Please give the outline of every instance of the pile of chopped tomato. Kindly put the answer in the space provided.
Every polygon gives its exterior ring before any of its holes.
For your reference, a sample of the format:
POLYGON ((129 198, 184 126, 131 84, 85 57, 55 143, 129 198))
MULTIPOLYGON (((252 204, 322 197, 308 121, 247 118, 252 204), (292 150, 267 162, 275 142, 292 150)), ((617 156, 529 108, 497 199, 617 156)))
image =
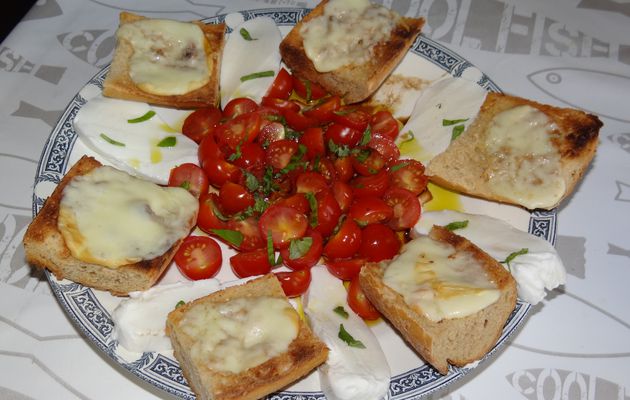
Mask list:
MULTIPOLYGON (((267 273, 282 263, 294 272, 277 272, 287 296, 303 294, 310 281, 309 269, 323 258, 328 270, 339 279, 351 281, 349 304, 363 318, 374 318, 374 310, 361 292, 356 278, 363 264, 392 258, 399 253, 404 232, 415 225, 422 213, 418 195, 426 189, 427 181, 422 163, 414 160, 400 158, 400 152, 394 141, 399 133, 399 123, 389 111, 363 105, 344 105, 339 97, 327 93, 317 85, 291 75, 282 68, 260 105, 247 97, 231 100, 222 111, 215 107, 196 110, 184 122, 183 133, 199 143, 198 154, 201 168, 191 164, 180 165, 172 170, 170 185, 185 187, 199 198, 200 206, 197 224, 200 229, 239 251, 229 261, 234 274, 243 277, 267 273)), ((204 275, 187 269, 178 263, 184 274, 190 277, 204 275)), ((204 267, 199 255, 191 263, 194 270, 204 267)), ((206 277, 217 274, 213 265, 206 277)))

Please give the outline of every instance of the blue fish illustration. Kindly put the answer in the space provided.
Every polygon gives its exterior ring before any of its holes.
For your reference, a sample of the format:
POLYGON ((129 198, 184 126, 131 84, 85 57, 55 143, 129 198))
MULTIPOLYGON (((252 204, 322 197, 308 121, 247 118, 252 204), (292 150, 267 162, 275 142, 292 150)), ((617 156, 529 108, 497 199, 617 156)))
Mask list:
POLYGON ((630 258, 630 249, 626 249, 608 242, 609 249, 607 254, 623 256, 629 258, 630 258))
POLYGON ((51 127, 54 127, 58 119, 62 112, 62 110, 56 110, 50 111, 44 110, 34 105, 24 101, 20 101, 18 109, 10 115, 15 116, 37 119, 42 121, 51 127))
POLYGON ((615 181, 618 191, 617 195, 615 196, 615 200, 617 201, 630 202, 630 185, 626 183, 619 181, 615 181))
POLYGON ((94 66, 101 68, 107 65, 111 60, 115 45, 115 30, 103 30, 95 29, 76 32, 69 32, 60 34, 56 37, 64 48, 80 59, 94 66))
POLYGON ((191 0, 173 0, 159 4, 151 0, 140 0, 134 1, 132 5, 126 0, 89 0, 92 2, 105 7, 146 15, 150 14, 155 17, 164 16, 168 18, 185 20, 200 19, 217 15, 225 8, 224 6, 209 4, 200 4, 191 0))
POLYGON ((57 84, 62 78, 66 70, 66 67, 53 66, 49 65, 38 65, 28 60, 24 57, 16 53, 8 47, 4 46, 0 46, 0 69, 10 72, 26 73, 53 84, 57 84))
POLYGON ((630 102, 627 101, 626 94, 630 92, 630 76, 621 75, 602 71, 566 67, 568 68, 553 68, 532 72, 527 77, 535 86, 550 96, 572 107, 579 108, 604 117, 623 122, 630 122, 630 102), (585 82, 593 82, 589 87, 585 88, 585 82))
POLYGON ((22 21, 42 19, 54 17, 63 14, 63 12, 56 0, 42 0, 35 2, 29 11, 22 20, 22 21))
POLYGON ((619 13, 624 15, 630 17, 630 3, 619 2, 610 0, 582 0, 577 4, 577 8, 581 9, 585 9, 603 11, 607 11, 615 13, 619 13))
POLYGON ((630 153, 630 133, 620 133, 618 134, 612 134, 607 136, 608 140, 609 140, 614 143, 619 145, 621 149, 629 153, 630 153))
POLYGON ((610 381, 597 376, 581 372, 558 369, 533 368, 514 372, 506 376, 507 380, 516 391, 527 399, 533 400, 546 399, 570 399, 609 400, 630 400, 630 396, 624 394, 627 390, 622 384, 610 381), (572 397, 567 397, 570 392, 572 397))

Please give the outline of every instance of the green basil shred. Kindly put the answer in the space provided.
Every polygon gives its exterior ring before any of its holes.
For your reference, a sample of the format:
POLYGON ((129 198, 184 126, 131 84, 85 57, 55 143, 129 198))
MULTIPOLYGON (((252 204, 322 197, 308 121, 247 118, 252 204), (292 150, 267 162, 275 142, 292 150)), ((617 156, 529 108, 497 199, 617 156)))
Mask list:
POLYGON ((352 335, 346 331, 342 323, 340 326, 338 336, 339 338, 351 347, 365 349, 366 347, 361 341, 354 339, 352 335))
POLYGON ((462 229, 467 227, 469 222, 468 220, 464 220, 462 221, 455 221, 448 224, 444 227, 448 230, 451 231, 459 229, 462 229))
POLYGON ((154 116, 156 115, 155 111, 151 110, 149 111, 148 111, 143 115, 139 117, 127 120, 128 123, 138 123, 146 121, 150 119, 154 116))
POLYGON ((507 265, 509 269, 510 267, 510 262, 514 260, 517 256, 527 254, 528 252, 528 248, 521 248, 520 250, 513 252, 507 256, 507 258, 503 261, 500 262, 507 265))
POLYGON ((240 35, 247 41, 250 41, 257 40, 256 38, 252 38, 250 34, 245 28, 241 28, 239 31, 240 35))
POLYGON ((468 120, 468 118, 464 118, 466 119, 459 119, 451 120, 443 119, 442 122, 442 126, 449 126, 459 124, 468 120))
POLYGON ((244 238, 242 233, 238 231, 225 229, 211 229, 212 233, 213 233, 232 245, 238 248, 242 243, 244 238))
POLYGON ((120 142, 113 139, 112 139, 103 133, 101 133, 100 136, 102 139, 109 143, 113 145, 124 147, 126 146, 125 143, 120 142))
POLYGON ((254 79, 266 77, 273 77, 275 74, 273 70, 269 70, 265 71, 257 72, 251 74, 245 75, 240 77, 240 81, 243 82, 254 79))
POLYGON ((455 125, 452 130, 452 134, 451 141, 457 139, 463 132, 465 128, 464 125, 455 125))
POLYGON ((289 259, 294 260, 302 257, 307 254, 310 249, 312 245, 313 241, 312 237, 307 236, 299 239, 295 239, 290 242, 289 251, 289 259))
POLYGON ((157 145, 159 147, 172 147, 176 146, 177 142, 177 140, 175 136, 168 136, 161 140, 157 145))
POLYGON ((343 306, 338 306, 334 308, 333 311, 334 312, 342 317, 342 318, 347 319, 349 318, 349 314, 348 313, 343 306))

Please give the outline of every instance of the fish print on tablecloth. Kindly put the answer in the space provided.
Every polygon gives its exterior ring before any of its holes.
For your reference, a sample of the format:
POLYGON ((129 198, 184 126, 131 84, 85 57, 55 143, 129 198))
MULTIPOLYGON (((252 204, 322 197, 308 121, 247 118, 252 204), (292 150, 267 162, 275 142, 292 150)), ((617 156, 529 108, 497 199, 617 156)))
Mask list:
POLYGON ((82 31, 62 33, 56 36, 62 47, 83 61, 98 68, 103 68, 111 61, 115 45, 115 30, 92 29, 82 31))
POLYGON ((630 76, 623 75, 594 70, 566 67, 568 68, 551 68, 533 72, 527 75, 528 80, 536 87, 555 99, 572 107, 577 108, 608 118, 624 122, 630 122, 630 104, 626 98, 626 93, 630 93, 630 76), (596 86, 592 85, 585 89, 583 82, 597 82, 596 86), (610 97, 618 97, 617 101, 610 101, 610 97), (588 97, 583 95, 586 89, 589 93, 588 97), (611 104, 616 105, 611 109, 611 104))
POLYGON ((131 3, 127 0, 89 0, 93 3, 106 7, 122 11, 127 11, 157 18, 163 17, 164 18, 184 20, 202 19, 220 14, 225 6, 218 4, 203 4, 196 2, 185 0, 171 0, 167 2, 156 2, 152 0, 137 0, 131 3))
POLYGON ((63 11, 60 6, 56 0, 40 0, 35 2, 29 11, 24 17, 21 21, 35 20, 55 17, 63 14, 63 11))
POLYGON ((7 46, 0 46, 0 69, 8 72, 23 73, 31 75, 37 78, 55 85, 61 80, 66 70, 66 67, 38 64, 30 61, 7 46))
POLYGON ((581 0, 577 5, 577 9, 584 9, 601 11, 605 11, 622 14, 626 16, 630 17, 630 3, 618 1, 610 0, 581 0))
POLYGON ((630 153, 630 133, 619 133, 617 134, 611 134, 606 136, 607 139, 611 142, 615 144, 619 145, 620 149, 628 153, 630 153))
POLYGON ((507 381, 520 395, 529 400, 560 399, 617 400, 630 400, 626 388, 622 385, 594 375, 581 372, 558 369, 544 369, 528 369, 514 372, 506 376, 507 381))
POLYGON ((294 0, 254 0, 254 2, 259 3, 266 5, 272 5, 278 7, 295 7, 304 8, 308 7, 308 2, 304 1, 294 0))
POLYGON ((620 181, 615 181, 617 188, 617 193, 615 197, 616 202, 617 201, 626 202, 630 202, 630 184, 625 183, 620 181))
POLYGON ((50 126, 51 128, 54 127, 59 117, 63 111, 61 110, 45 110, 32 104, 25 101, 20 101, 18 109, 14 111, 11 115, 21 117, 36 119, 40 120, 50 126))
POLYGON ((630 258, 630 249, 627 249, 617 245, 610 243, 608 243, 609 248, 607 254, 621 256, 625 257, 630 258))

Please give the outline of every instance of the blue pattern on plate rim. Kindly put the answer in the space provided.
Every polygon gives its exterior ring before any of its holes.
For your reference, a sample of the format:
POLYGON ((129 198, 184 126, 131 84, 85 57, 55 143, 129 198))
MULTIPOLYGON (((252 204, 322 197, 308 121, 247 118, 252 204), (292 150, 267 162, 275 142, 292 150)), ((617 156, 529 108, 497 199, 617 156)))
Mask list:
MULTIPOLYGON (((116 352, 117 343, 110 338, 114 327, 110 315, 97 299, 91 289, 75 283, 59 282, 47 271, 47 276, 54 294, 68 315, 79 329, 102 351, 127 370, 150 384, 175 396, 186 399, 195 399, 182 374, 177 361, 156 353, 145 353, 137 360, 130 362, 122 359, 116 352)), ((38 166, 35 184, 44 181, 58 183, 67 169, 68 158, 77 137, 73 127, 73 121, 78 111, 86 101, 81 95, 77 94, 68 105, 52 132, 43 150, 38 166)), ((459 368, 451 367, 448 375, 443 376, 428 365, 423 366, 393 377, 390 386, 389 398, 393 400, 410 400, 425 396, 452 383, 474 369, 474 365, 459 368)), ((427 38, 420 36, 413 45, 410 51, 426 59, 455 76, 459 76, 472 65, 454 52, 427 38)), ((555 239, 556 221, 556 210, 532 212, 528 231, 553 243, 555 239)), ((270 10, 252 10, 240 12, 247 20, 261 15, 272 18, 279 25, 293 25, 310 11, 306 9, 280 9, 270 10)), ((519 301, 511 315, 497 343, 482 361, 486 360, 513 335, 531 308, 530 304, 519 301)), ((326 400, 321 392, 283 392, 269 395, 267 400, 326 400)), ((477 84, 490 91, 500 91, 499 87, 484 73, 477 84)), ((107 67, 93 77, 88 83, 102 89, 107 67)), ((33 214, 37 214, 43 205, 44 200, 33 194, 33 214)), ((225 20, 225 14, 205 20, 208 22, 221 22, 225 20)))

